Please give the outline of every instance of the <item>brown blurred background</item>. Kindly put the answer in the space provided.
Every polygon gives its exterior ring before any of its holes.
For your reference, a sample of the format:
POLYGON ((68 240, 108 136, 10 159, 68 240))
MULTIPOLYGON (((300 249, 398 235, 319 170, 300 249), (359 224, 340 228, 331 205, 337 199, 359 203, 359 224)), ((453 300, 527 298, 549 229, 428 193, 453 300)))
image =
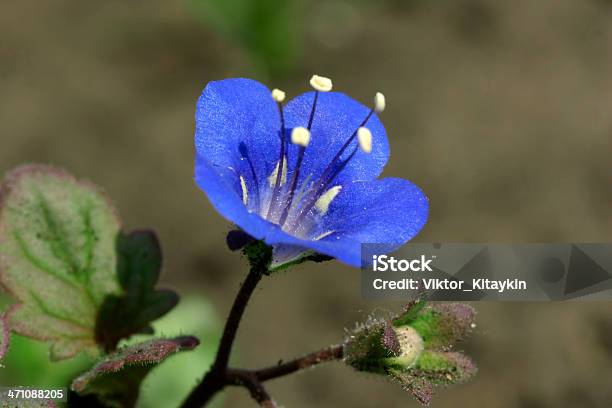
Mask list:
MULTIPOLYGON (((307 89, 307 80, 313 72, 332 77, 336 88, 367 104, 378 89, 387 95, 388 109, 383 115, 393 152, 384 174, 409 178, 424 189, 432 201, 430 221, 417 239, 424 242, 605 242, 611 239, 612 67, 612 0, 487 1, 483 0, 431 1, 419 0, 366 2, 334 0, 279 2, 264 0, 261 10, 242 0, 132 1, 3 1, 0 7, 0 169, 2 173, 23 162, 53 163, 102 185, 114 199, 128 228, 152 226, 159 232, 165 252, 164 283, 184 292, 205 292, 223 319, 247 267, 243 259, 225 249, 224 238, 231 225, 217 214, 192 181, 194 109, 196 99, 207 81, 234 76, 253 77, 294 95, 307 89)), ((433 407, 609 407, 612 401, 612 303, 475 304, 480 316, 477 332, 462 347, 476 358, 481 370, 474 382, 440 391, 433 401, 433 407)), ((361 301, 358 271, 332 261, 319 266, 305 265, 262 282, 247 313, 237 341, 240 365, 263 366, 338 341, 347 328, 378 306, 397 308, 398 304, 378 305, 361 301)), ((355 373, 338 363, 270 383, 269 391, 285 407, 410 407, 418 404, 398 386, 372 376, 355 373)), ((245 390, 233 389, 226 393, 225 407, 253 407, 245 390)))

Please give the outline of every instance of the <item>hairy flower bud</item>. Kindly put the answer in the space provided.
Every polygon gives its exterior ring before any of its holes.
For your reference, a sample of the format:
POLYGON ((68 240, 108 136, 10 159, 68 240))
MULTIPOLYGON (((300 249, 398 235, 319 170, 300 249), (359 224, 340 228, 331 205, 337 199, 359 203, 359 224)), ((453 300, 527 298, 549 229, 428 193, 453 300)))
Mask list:
POLYGON ((394 361, 404 368, 408 368, 412 367, 420 356, 424 349, 424 344, 423 339, 416 330, 411 327, 407 326, 394 329, 397 336, 401 351, 399 356, 393 359, 394 361))
POLYGON ((365 323, 360 325, 350 334, 345 343, 345 362, 357 370, 386 375, 399 383, 423 404, 428 404, 433 394, 433 387, 439 385, 448 385, 468 381, 476 372, 476 366, 468 357, 461 353, 448 351, 454 342, 463 339, 474 326, 474 309, 467 305, 455 303, 428 305, 420 298, 408 304, 400 314, 390 319, 370 319, 365 323))

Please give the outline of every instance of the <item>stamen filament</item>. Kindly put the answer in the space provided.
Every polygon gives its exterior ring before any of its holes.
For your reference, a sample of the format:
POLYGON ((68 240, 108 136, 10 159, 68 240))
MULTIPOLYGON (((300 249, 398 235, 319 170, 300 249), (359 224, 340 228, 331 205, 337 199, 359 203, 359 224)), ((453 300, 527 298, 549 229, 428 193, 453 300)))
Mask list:
POLYGON ((319 185, 309 197, 306 205, 304 206, 295 222, 291 232, 295 232, 296 226, 301 223, 313 207, 321 194, 324 192, 329 185, 346 166, 358 150, 357 145, 355 148, 346 160, 334 170, 334 168, 341 157, 351 143, 357 136, 359 129, 365 126, 375 111, 376 107, 373 107, 368 113, 361 123, 340 149, 322 173, 319 181, 319 185))
MULTIPOLYGON (((292 209, 297 208, 302 201, 303 198, 306 194, 306 190, 310 187, 308 187, 311 177, 312 179, 312 174, 309 174, 306 178, 302 183, 296 193, 294 197, 294 201, 292 205, 289 210, 290 213, 292 209)), ((295 231, 299 225, 294 225, 291 230, 292 232, 296 232, 295 231)))
MULTIPOLYGON (((297 161, 289 191, 289 196, 287 200, 286 205, 283 211, 279 220, 279 225, 283 226, 289 214, 292 204, 299 177, 300 169, 304 156, 306 146, 300 146, 299 148, 297 161)), ((319 92, 320 91, 316 90, 312 107, 307 127, 308 131, 310 131, 312 126, 316 109, 318 98, 319 92)))
MULTIPOLYGON (((280 116, 280 155, 276 180, 274 186, 272 195, 268 209, 266 219, 270 219, 271 214, 280 193, 280 187, 282 176, 284 172, 285 160, 285 128, 284 115, 282 106, 282 102, 277 103, 278 107, 280 116)), ((282 98, 284 100, 284 93, 282 98)))
POLYGON ((247 161, 252 176, 254 187, 255 195, 256 199, 254 200, 255 204, 254 212, 258 212, 261 205, 261 200, 259 186, 258 178, 256 173, 254 167, 247 150, 245 149, 243 156, 247 161))
POLYGON ((359 148, 355 147, 347 159, 342 162, 341 165, 336 168, 331 177, 329 177, 325 183, 321 184, 308 199, 307 203, 300 212, 299 216, 294 223, 294 227, 289 232, 294 233, 297 228, 301 223, 310 211, 315 205, 320 196, 327 188, 336 177, 346 166, 357 152, 359 148))
POLYGON ((288 216, 290 208, 291 208, 293 199, 299 176, 300 168, 304 157, 305 147, 300 146, 297 160, 295 170, 293 175, 292 182, 290 187, 288 200, 279 220, 279 225, 283 226, 288 216))
POLYGON ((342 155, 354 139, 356 138, 359 128, 364 127, 371 117, 375 110, 372 108, 355 131, 353 133, 347 140, 323 172, 319 180, 319 187, 314 192, 308 203, 301 212, 295 224, 299 224, 314 205, 318 197, 348 163, 356 153, 358 147, 356 147, 346 160, 342 163, 340 167, 334 171, 334 167, 342 155), (333 172, 333 174, 329 175, 328 173, 333 172))
POLYGON ((326 177, 325 177, 333 167, 350 144, 356 137, 359 129, 360 128, 365 126, 371 117, 374 112, 373 107, 362 122, 347 140, 329 164, 322 174, 321 181, 324 181, 326 177))
POLYGON ((318 99, 319 91, 315 91, 315 94, 313 103, 307 127, 308 130, 311 130, 312 125, 316 108, 317 103, 318 99))

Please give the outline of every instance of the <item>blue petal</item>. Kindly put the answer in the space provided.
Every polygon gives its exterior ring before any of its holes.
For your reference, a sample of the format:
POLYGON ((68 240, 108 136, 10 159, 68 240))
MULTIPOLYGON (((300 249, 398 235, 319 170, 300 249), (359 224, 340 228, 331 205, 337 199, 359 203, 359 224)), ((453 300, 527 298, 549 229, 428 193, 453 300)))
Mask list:
MULTIPOLYGON (((196 155, 195 178, 217 211, 253 236, 277 248, 292 248, 298 251, 314 251, 328 255, 354 266, 360 266, 360 247, 362 243, 382 243, 399 246, 413 237, 425 224, 428 211, 427 199, 419 189, 409 182, 397 179, 372 180, 379 175, 388 158, 389 150, 384 127, 374 114, 367 125, 373 135, 373 152, 368 155, 358 151, 333 184, 343 184, 342 191, 331 204, 328 212, 311 236, 333 231, 331 235, 315 241, 300 239, 286 233, 280 227, 265 220, 243 204, 241 177, 245 181, 250 196, 266 184, 266 180, 276 166, 280 147, 278 134, 279 118, 277 107, 266 87, 254 81, 246 79, 231 79, 209 83, 198 101, 196 117, 196 155)), ((315 180, 368 113, 368 108, 342 94, 321 92, 312 129, 312 138, 304 159, 302 177, 310 175, 315 180)), ((286 108, 285 114, 288 128, 307 125, 314 93, 307 93, 291 101, 286 108)), ((295 158, 295 145, 289 156, 295 158)))
MULTIPOLYGON (((320 92, 311 129, 311 138, 310 143, 306 149, 300 177, 300 182, 310 175, 312 180, 316 181, 340 149, 356 130, 369 113, 370 109, 342 93, 328 92, 320 92)), ((341 184, 351 180, 373 180, 381 173, 389 157, 389 147, 385 129, 376 114, 373 114, 365 126, 372 132, 372 152, 368 154, 358 151, 338 176, 333 184, 341 184)), ((306 127, 308 122, 312 107, 315 93, 309 92, 301 95, 288 102, 284 110, 285 119, 287 129, 299 126, 306 127)), ((355 140, 350 147, 342 157, 345 158, 358 145, 355 140)), ((291 156, 295 157, 296 146, 290 146, 291 156)), ((290 173, 296 162, 290 160, 289 167, 290 173)))
POLYGON ((427 220, 429 207, 427 198, 420 188, 406 180, 398 178, 386 178, 368 182, 354 182, 344 186, 341 192, 331 204, 329 210, 322 223, 326 229, 336 231, 337 235, 346 236, 363 243, 403 244, 414 237, 422 228, 427 220))
POLYGON ((317 252, 325 254, 357 267, 361 266, 361 244, 384 244, 385 251, 392 251, 411 239, 422 229, 427 220, 429 209, 427 197, 417 186, 406 180, 395 178, 384 179, 362 182, 355 182, 344 185, 342 190, 330 205, 329 211, 312 236, 329 232, 333 232, 318 241, 299 240, 293 237, 287 238, 284 232, 272 231, 268 238, 271 244, 308 248, 317 252))
POLYGON ((206 87, 197 102, 195 143, 196 151, 196 160, 205 160, 215 168, 232 169, 236 174, 236 181, 243 177, 251 194, 256 194, 272 171, 278 160, 278 154, 280 147, 279 133, 280 123, 278 108, 273 100, 269 89, 258 82, 249 79, 235 78, 211 82, 206 87))
POLYGON ((215 166, 198 156, 196 159, 195 172, 195 179, 198 186, 204 190, 215 209, 226 218, 242 228, 250 235, 257 239, 264 239, 269 235, 271 230, 279 228, 277 226, 265 220, 257 214, 249 212, 242 200, 239 182, 234 172, 230 169, 215 166))

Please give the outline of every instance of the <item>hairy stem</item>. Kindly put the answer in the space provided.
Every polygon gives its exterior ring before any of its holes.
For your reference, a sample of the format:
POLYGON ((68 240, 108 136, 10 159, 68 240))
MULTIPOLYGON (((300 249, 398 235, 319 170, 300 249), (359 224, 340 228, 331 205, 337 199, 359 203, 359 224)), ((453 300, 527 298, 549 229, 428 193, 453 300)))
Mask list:
POLYGON ((220 342, 216 357, 210 369, 201 381, 191 392, 183 403, 181 408, 200 408, 210 401, 214 395, 229 385, 245 387, 250 393, 253 399, 258 402, 260 406, 268 408, 276 408, 276 404, 263 385, 265 381, 284 376, 319 364, 328 361, 343 359, 344 349, 343 345, 334 345, 306 355, 300 358, 283 363, 257 370, 250 370, 229 368, 228 365, 233 345, 239 325, 249 300, 262 277, 268 270, 270 252, 262 256, 249 256, 251 268, 235 299, 227 320, 220 342))
POLYGON ((325 362, 343 359, 344 349, 343 345, 334 345, 306 355, 300 358, 295 359, 285 363, 280 363, 270 367, 252 371, 261 382, 284 376, 307 368, 312 367, 324 362, 325 362))
POLYGON ((215 360, 211 368, 201 381, 192 391, 182 405, 183 408, 204 406, 215 394, 227 385, 226 372, 232 348, 240 322, 249 300, 261 278, 265 270, 254 265, 250 270, 235 299, 227 320, 220 342, 215 360))
POLYGON ((236 297, 226 323, 223 334, 221 338, 219 347, 213 368, 217 367, 224 370, 228 364, 231 351, 240 322, 249 300, 253 293, 262 276, 263 272, 257 268, 252 268, 247 276, 236 297))
POLYGON ((268 393, 262 383, 257 377, 254 372, 251 372, 247 370, 236 370, 228 369, 226 373, 226 380, 228 384, 233 385, 242 386, 248 389, 252 398, 262 407, 271 408, 276 408, 277 406, 273 399, 268 393))
POLYGON ((229 368, 226 371, 226 385, 244 386, 250 391, 251 395, 261 406, 268 407, 275 407, 277 406, 263 386, 263 382, 288 375, 307 368, 313 367, 321 363, 342 359, 344 352, 344 345, 334 345, 306 355, 288 362, 256 370, 239 369, 229 368))

